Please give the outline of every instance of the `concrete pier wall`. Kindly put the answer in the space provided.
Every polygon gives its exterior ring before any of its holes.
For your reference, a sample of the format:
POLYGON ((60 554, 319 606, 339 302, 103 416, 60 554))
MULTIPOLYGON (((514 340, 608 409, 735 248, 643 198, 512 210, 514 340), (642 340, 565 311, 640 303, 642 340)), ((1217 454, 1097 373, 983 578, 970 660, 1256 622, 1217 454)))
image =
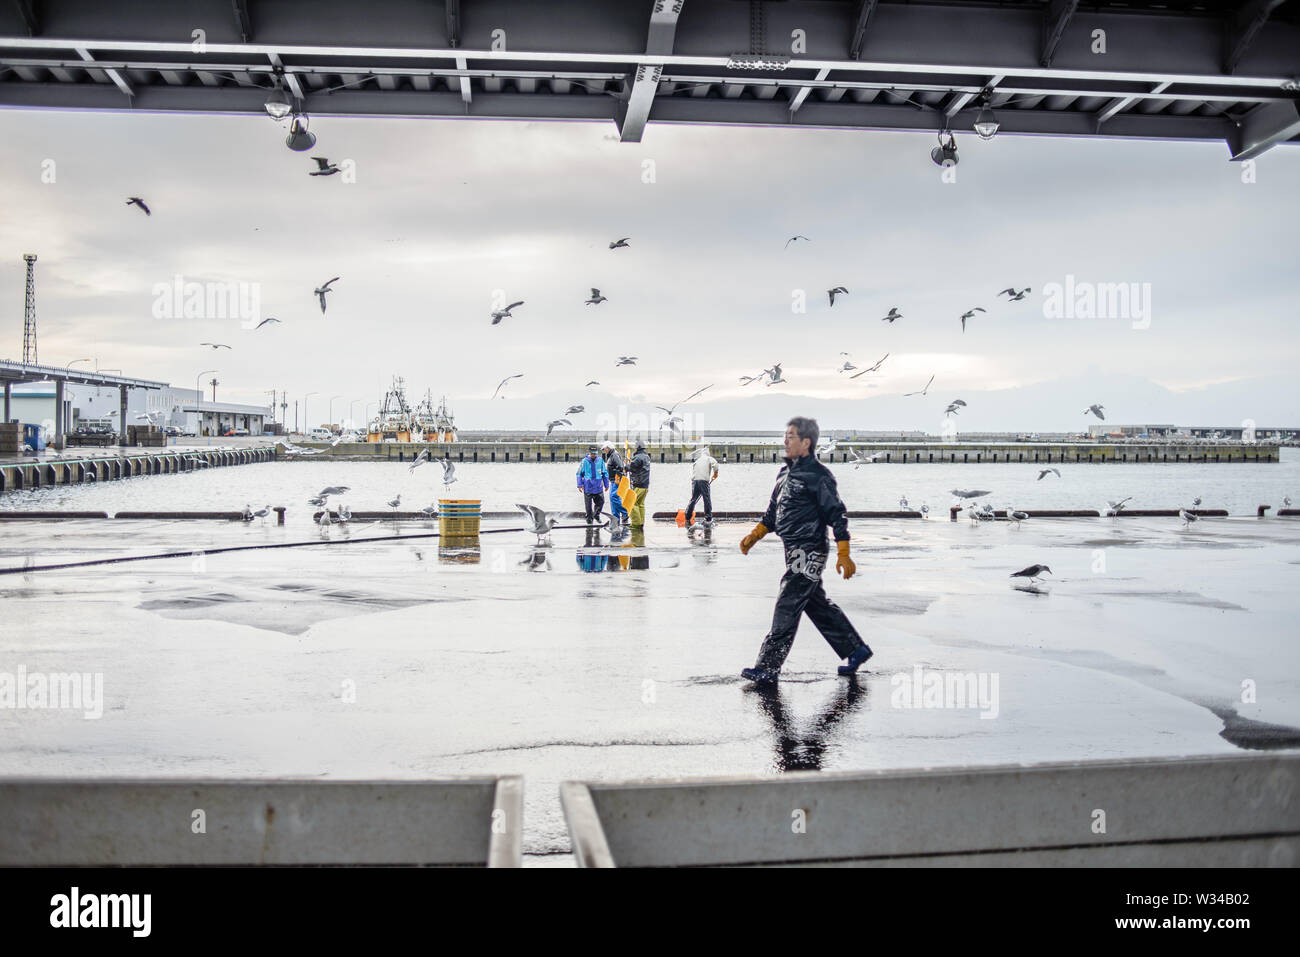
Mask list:
POLYGON ((562 784, 562 803, 580 866, 836 865, 885 866, 1297 866, 1300 857, 1300 751, 1266 754, 843 773, 796 772, 777 777, 562 784))
MULTIPOLYGON (((992 463, 1014 464, 1109 463, 1205 463, 1278 462, 1279 445, 1262 443, 1206 446, 1183 444, 1101 444, 1097 443, 951 444, 895 443, 839 445, 835 451, 818 457, 825 463, 852 462, 851 448, 862 454, 882 453, 874 464, 992 463)), ((388 443, 341 443, 337 445, 302 443, 323 450, 321 454, 343 459, 409 461, 427 447, 431 458, 450 457, 453 462, 485 463, 577 462, 586 454, 590 443, 532 441, 528 442, 388 443)), ((780 463, 782 448, 771 444, 709 444, 710 454, 721 463, 780 463)), ((651 445, 646 449, 655 463, 690 461, 693 445, 651 445)), ((320 458, 313 454, 302 461, 320 458)))
POLYGON ((0 780, 0 866, 372 865, 521 866, 522 778, 504 776, 417 781, 267 780, 121 780, 24 778, 0 780), (202 811, 203 831, 196 831, 197 811, 202 811))
POLYGON ((136 476, 170 474, 206 468, 274 461, 277 453, 270 447, 210 450, 182 450, 73 458, 63 458, 41 461, 0 462, 0 493, 55 485, 70 485, 114 480, 136 476))

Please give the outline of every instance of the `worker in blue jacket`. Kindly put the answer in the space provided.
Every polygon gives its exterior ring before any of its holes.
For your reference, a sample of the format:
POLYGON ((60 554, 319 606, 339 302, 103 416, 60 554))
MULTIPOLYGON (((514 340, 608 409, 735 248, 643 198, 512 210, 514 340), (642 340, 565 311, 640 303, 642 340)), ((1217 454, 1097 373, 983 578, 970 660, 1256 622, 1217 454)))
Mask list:
POLYGON ((604 460, 600 458, 598 448, 591 446, 586 457, 582 461, 577 472, 577 488, 584 493, 587 525, 593 524, 593 519, 598 520, 604 508, 604 492, 610 488, 610 477, 604 460))

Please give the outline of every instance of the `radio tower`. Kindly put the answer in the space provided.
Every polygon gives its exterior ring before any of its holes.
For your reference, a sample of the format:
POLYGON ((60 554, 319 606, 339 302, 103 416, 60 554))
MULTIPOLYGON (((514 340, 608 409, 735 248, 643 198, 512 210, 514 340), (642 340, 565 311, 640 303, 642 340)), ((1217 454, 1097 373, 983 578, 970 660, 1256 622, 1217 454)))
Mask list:
POLYGON ((28 364, 34 364, 38 363, 37 352, 37 340, 36 323, 34 266, 37 260, 36 254, 25 254, 26 270, 25 311, 23 345, 23 363, 28 364))

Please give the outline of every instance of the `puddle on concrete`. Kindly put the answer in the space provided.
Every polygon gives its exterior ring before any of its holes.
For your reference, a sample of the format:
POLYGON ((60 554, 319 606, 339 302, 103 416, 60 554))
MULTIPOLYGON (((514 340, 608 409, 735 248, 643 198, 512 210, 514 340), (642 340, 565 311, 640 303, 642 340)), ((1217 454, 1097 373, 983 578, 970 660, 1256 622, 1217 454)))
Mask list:
POLYGON ((1174 592, 1150 591, 1136 591, 1127 591, 1089 592, 1089 597, 1149 598, 1167 602, 1185 604, 1222 610, 1247 611, 1245 607, 1237 604, 1207 597, 1198 593, 1178 591, 1174 592))

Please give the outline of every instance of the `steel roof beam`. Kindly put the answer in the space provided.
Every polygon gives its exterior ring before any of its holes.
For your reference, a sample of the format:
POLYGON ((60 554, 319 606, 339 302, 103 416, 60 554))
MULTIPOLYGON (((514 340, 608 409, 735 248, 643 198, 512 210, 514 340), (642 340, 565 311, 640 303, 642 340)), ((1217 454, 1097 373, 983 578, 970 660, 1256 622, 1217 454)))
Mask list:
POLYGON ((1231 160, 1238 161, 1252 159, 1276 144, 1300 135, 1300 106, 1292 101, 1263 104, 1252 111, 1243 118, 1238 129, 1229 134, 1228 141, 1232 152, 1231 160))
POLYGON ((40 34, 40 20, 37 8, 38 0, 14 0, 14 5, 29 36, 34 37, 40 34))
MULTIPOLYGON (((129 97, 133 97, 134 93, 132 89, 125 81, 116 69, 99 67, 97 65, 94 69, 101 69, 118 88, 129 97)), ((95 62, 93 56, 84 48, 79 47, 76 51, 83 61, 91 63, 95 62)))
POLYGON ((461 38, 461 25, 460 4, 459 0, 446 0, 446 31, 448 45, 453 48, 459 47, 461 38))
POLYGON ((1223 68, 1224 72, 1229 74, 1233 73, 1250 44, 1268 19, 1273 10, 1280 6, 1283 0, 1253 0, 1241 6, 1231 21, 1225 34, 1225 52, 1223 68))
POLYGON ((253 38, 253 31, 249 14, 247 0, 231 0, 236 32, 240 35, 243 42, 248 44, 253 38))
POLYGON ((857 12, 849 46, 849 57, 854 60, 859 60, 865 44, 866 32, 872 15, 877 5, 877 0, 859 0, 857 12))
POLYGON ((1050 0, 1043 12, 1042 41, 1038 60, 1041 67, 1050 67, 1064 32, 1078 6, 1078 0, 1050 0))
MULTIPOLYGON (((660 63, 639 63, 629 84, 625 84, 625 98, 619 110, 619 134, 621 142, 640 142, 655 98, 663 68, 660 63)), ((655 0, 647 32, 646 55, 672 56, 674 48, 677 23, 685 0, 655 0)))
MULTIPOLYGON (((816 71, 824 68, 837 71, 978 76, 1000 74, 1026 78, 1093 81, 1189 83, 1230 87, 1251 86, 1272 86, 1280 89, 1295 78, 1288 74, 1245 76, 1205 73, 1096 69, 1081 70, 1002 65, 991 63, 963 63, 858 61, 792 58, 786 68, 816 71)), ((473 60, 494 60, 602 64, 727 68, 730 56, 651 55, 595 52, 516 50, 508 51, 250 44, 246 45, 207 43, 206 54, 255 54, 301 57, 353 57, 368 60, 399 59, 415 60, 467 58, 473 60)), ((0 48, 150 52, 183 54, 194 59, 190 43, 65 40, 52 41, 44 38, 0 37, 0 48)))

